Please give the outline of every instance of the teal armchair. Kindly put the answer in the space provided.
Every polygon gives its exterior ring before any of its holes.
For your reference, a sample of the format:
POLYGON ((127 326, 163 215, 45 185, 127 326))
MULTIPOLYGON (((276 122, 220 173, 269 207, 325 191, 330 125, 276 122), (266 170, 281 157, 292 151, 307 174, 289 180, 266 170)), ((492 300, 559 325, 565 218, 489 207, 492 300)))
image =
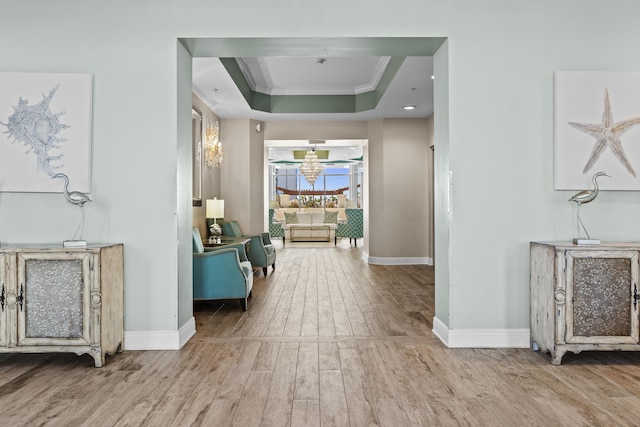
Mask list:
POLYGON ((275 211, 272 207, 269 210, 269 233, 271 238, 275 238, 282 237, 283 248, 285 244, 285 231, 283 227, 281 222, 275 219, 275 211))
POLYGON ((354 239, 354 246, 357 246, 357 238, 363 238, 363 210, 361 209, 346 208, 345 210, 346 222, 338 223, 335 234, 334 244, 337 244, 337 238, 349 238, 351 244, 351 240, 354 239))
POLYGON ((221 222, 222 234, 226 236, 237 237, 242 237, 250 239, 249 247, 249 251, 247 255, 250 262, 253 267, 261 267, 265 276, 267 275, 267 268, 270 264, 272 267, 272 271, 275 270, 276 252, 274 247, 270 239, 270 235, 268 232, 255 235, 244 235, 237 221, 221 222))
POLYGON ((247 258, 243 244, 235 244, 212 248, 204 248, 199 230, 194 226, 192 231, 193 241, 193 300, 200 300, 239 299, 243 311, 247 311, 247 300, 252 295, 253 279, 253 269, 247 258))

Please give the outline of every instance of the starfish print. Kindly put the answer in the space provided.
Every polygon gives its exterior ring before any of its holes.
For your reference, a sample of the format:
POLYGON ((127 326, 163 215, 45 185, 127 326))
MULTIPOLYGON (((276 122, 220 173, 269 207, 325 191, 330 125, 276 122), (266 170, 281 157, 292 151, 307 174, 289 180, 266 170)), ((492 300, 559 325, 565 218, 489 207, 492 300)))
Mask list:
POLYGON ((599 158, 606 147, 609 147, 613 153, 632 176, 636 178, 636 173, 625 153, 620 139, 621 135, 634 126, 640 124, 640 117, 634 117, 614 124, 609 97, 608 89, 605 89, 604 100, 604 110, 602 116, 602 122, 598 124, 593 124, 569 122, 569 125, 596 138, 596 143, 594 146, 588 161, 583 170, 583 174, 589 171, 599 158))

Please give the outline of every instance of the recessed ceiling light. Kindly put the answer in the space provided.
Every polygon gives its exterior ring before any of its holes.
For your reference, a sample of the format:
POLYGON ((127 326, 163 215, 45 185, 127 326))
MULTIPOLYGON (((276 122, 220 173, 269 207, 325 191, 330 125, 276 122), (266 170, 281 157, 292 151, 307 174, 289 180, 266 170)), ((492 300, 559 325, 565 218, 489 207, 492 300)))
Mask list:
POLYGON ((406 105, 402 108, 405 110, 412 110, 416 109, 416 106, 414 105, 406 105))

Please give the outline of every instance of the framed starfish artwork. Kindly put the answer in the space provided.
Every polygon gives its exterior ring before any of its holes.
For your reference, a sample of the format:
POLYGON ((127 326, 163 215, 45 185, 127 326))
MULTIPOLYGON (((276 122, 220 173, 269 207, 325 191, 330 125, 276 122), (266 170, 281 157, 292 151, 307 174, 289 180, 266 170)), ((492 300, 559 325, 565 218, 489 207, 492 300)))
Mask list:
POLYGON ((555 76, 555 130, 554 185, 555 190, 579 190, 592 188, 592 177, 600 171, 610 176, 598 181, 601 190, 640 190, 640 72, 601 72, 579 71, 556 71, 555 76))
POLYGON ((63 192, 67 184, 73 191, 90 192, 92 93, 92 75, 84 73, 0 73, 0 192, 63 192), (62 174, 65 180, 59 179, 62 174))

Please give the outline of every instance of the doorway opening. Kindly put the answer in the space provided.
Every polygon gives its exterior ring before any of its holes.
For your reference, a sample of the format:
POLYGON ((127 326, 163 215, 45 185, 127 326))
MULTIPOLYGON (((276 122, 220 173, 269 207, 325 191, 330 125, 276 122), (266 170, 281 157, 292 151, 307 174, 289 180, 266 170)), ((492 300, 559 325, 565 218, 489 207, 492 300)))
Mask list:
MULTIPOLYGON (((180 43, 184 46, 191 58, 218 58, 304 56, 311 57, 367 55, 386 55, 392 57, 428 56, 433 57, 447 39, 427 37, 425 38, 363 38, 323 39, 319 38, 255 39, 211 39, 207 38, 187 39, 180 39, 180 43)), ((434 169, 436 183, 433 198, 437 201, 442 198, 448 187, 448 141, 443 141, 447 145, 438 145, 434 169)), ((449 219, 445 209, 441 209, 444 215, 433 214, 435 221, 435 236, 428 237, 436 240, 435 251, 440 251, 439 262, 448 270, 448 235, 449 219), (441 237, 438 245, 438 233, 441 237)), ((266 101, 273 106, 282 100, 275 95, 268 99, 253 95, 249 89, 242 92, 244 98, 252 97, 251 102, 254 106, 266 101)), ((364 222, 368 234, 382 230, 365 218, 364 222)), ((361 203, 366 207, 370 206, 370 199, 365 186, 361 203)), ((440 287, 442 292, 447 292, 448 284, 436 281, 436 290, 440 287)), ((269 202, 268 187, 265 179, 264 185, 265 205, 269 202)), ((369 177, 366 165, 363 169, 363 182, 366 183, 369 177)), ((448 319, 448 293, 444 299, 446 306, 444 317, 448 319)), ((446 110, 442 115, 444 124, 448 119, 446 110)), ((251 119, 264 122, 263 116, 258 116, 251 119)), ((265 164, 265 175, 268 175, 268 166, 265 164)), ((287 102, 283 102, 289 108, 293 108, 287 102)), ((445 87, 448 76, 444 76, 445 87)), ((258 110, 258 115, 266 112, 258 110)), ((442 134, 449 133, 444 129, 442 134)), ((442 142, 436 137, 438 144, 442 142)), ((435 210, 433 200, 431 206, 435 210)), ((448 272, 444 277, 448 280, 448 272)), ((442 55, 446 60, 448 55, 442 55)), ((448 66, 443 68, 448 72, 448 66)), ((371 188, 372 192, 379 191, 371 188)), ((449 96, 445 92, 445 98, 449 96)))

